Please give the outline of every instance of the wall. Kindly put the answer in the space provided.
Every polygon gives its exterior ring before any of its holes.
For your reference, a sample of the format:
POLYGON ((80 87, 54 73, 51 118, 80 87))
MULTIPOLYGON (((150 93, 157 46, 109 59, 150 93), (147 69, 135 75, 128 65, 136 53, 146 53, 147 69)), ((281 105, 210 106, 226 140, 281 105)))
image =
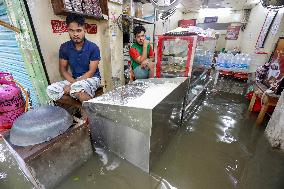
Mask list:
MULTIPOLYGON (((232 49, 237 46, 239 46, 242 52, 247 53, 255 53, 255 46, 266 16, 268 12, 268 9, 266 9, 259 4, 258 3, 251 11, 248 23, 246 29, 242 32, 241 30, 240 32, 238 40, 226 40, 226 49, 232 49)), ((277 41, 280 36, 284 36, 284 28, 283 9, 280 9, 275 19, 281 19, 278 32, 274 36, 269 31, 265 44, 263 48, 259 50, 270 53, 272 52, 277 41)), ((232 25, 240 25, 240 23, 243 18, 243 11, 235 11, 230 13, 224 14, 217 14, 210 13, 205 16, 218 16, 218 23, 232 23, 232 25)), ((196 13, 184 13, 184 19, 196 19, 199 24, 204 22, 205 15, 201 13, 202 14, 196 13)), ((224 30, 217 31, 221 33, 225 33, 227 32, 224 30)))
MULTIPOLYGON (((124 75, 123 44, 123 34, 121 30, 118 27, 116 23, 117 19, 122 12, 122 7, 121 5, 109 2, 108 4, 110 17, 109 20, 109 37, 110 51, 106 51, 111 55, 111 72, 109 72, 109 73, 114 80, 110 83, 109 84, 109 88, 114 88, 113 84, 124 84, 124 75), (120 82, 118 83, 113 83, 115 82, 120 82)), ((104 74, 108 75, 108 71, 104 74)))
POLYGON ((204 23, 204 21, 205 17, 209 17, 218 16, 218 20, 217 23, 226 23, 237 22, 241 22, 243 17, 243 11, 226 11, 224 12, 220 10, 221 11, 206 11, 199 13, 200 12, 195 12, 185 13, 183 16, 184 19, 197 19, 197 23, 204 23))
MULTIPOLYGON (((59 72, 58 65, 58 52, 60 45, 69 39, 68 33, 56 34, 52 32, 51 24, 51 20, 60 20, 64 21, 66 17, 64 16, 54 15, 51 3, 51 0, 46 1, 38 0, 27 0, 28 5, 39 42, 39 43, 44 60, 50 82, 54 82, 58 81, 62 79, 59 72)), ((102 84, 105 85, 108 91, 112 86, 112 68, 114 73, 120 72, 116 70, 120 69, 123 65, 122 50, 122 35, 120 31, 116 31, 116 38, 109 38, 110 34, 114 28, 107 20, 99 21, 91 19, 86 19, 86 22, 90 24, 96 24, 98 29, 97 34, 86 34, 86 38, 98 45, 101 51, 101 60, 99 66, 100 71, 102 76, 102 84), (114 56, 110 57, 112 53, 114 56)), ((121 6, 113 3, 109 3, 109 12, 115 12, 115 15, 120 14, 121 10, 121 6)))
POLYGON ((226 35, 225 34, 221 34, 219 37, 219 38, 216 45, 216 51, 221 51, 223 47, 224 48, 226 45, 226 40, 225 39, 226 35))
MULTIPOLYGON (((52 7, 50 0, 46 1, 38 0, 27 0, 32 19, 36 32, 39 42, 41 50, 50 81, 51 83, 62 79, 59 73, 58 64, 58 52, 60 45, 69 39, 68 33, 56 34, 52 32, 51 24, 51 20, 65 20, 65 16, 54 15, 52 7)), ((98 28, 98 33, 90 35, 86 33, 86 38, 95 43, 102 49, 102 46, 100 38, 101 32, 103 31, 103 27, 107 27, 106 23, 95 21, 87 19, 86 22, 92 24, 97 24, 98 28)), ((105 60, 107 58, 102 55, 102 60, 100 64, 100 68, 102 68, 102 64, 105 60)))
POLYGON ((177 28, 178 26, 178 21, 182 19, 183 19, 183 14, 181 10, 179 9, 177 9, 175 13, 170 17, 168 18, 170 19, 164 20, 166 21, 159 19, 156 23, 156 33, 157 35, 162 34, 166 32, 177 28))
MULTIPOLYGON (((155 34, 158 35, 162 34, 170 30, 172 30, 178 27, 178 20, 179 20, 183 19, 183 15, 184 16, 181 9, 177 9, 175 13, 168 19, 167 20, 163 20, 159 19, 156 23, 156 30, 155 34)), ((153 6, 149 3, 147 3, 143 5, 143 16, 149 16, 154 14, 154 10, 153 6)), ((145 28, 152 31, 149 31, 149 34, 153 33, 153 25, 145 25, 145 28)))
MULTIPOLYGON (((247 53, 251 53, 255 52, 255 46, 266 16, 268 12, 268 9, 266 9, 260 5, 258 5, 252 9, 248 24, 246 30, 245 30, 243 39, 244 39, 241 44, 242 50, 243 52, 247 53)), ((272 52, 277 41, 280 36, 284 36, 283 34, 284 30, 284 26, 283 11, 284 9, 280 9, 275 19, 276 20, 281 18, 281 22, 279 26, 279 29, 276 35, 272 35, 271 30, 268 34, 267 38, 265 42, 264 48, 260 49, 260 51, 262 51, 270 53, 272 52)))
MULTIPOLYGON (((226 11, 220 10, 213 10, 213 11, 211 9, 201 12, 194 12, 186 13, 183 15, 183 19, 196 19, 197 21, 197 23, 204 23, 204 21, 205 17, 209 17, 218 16, 218 20, 217 23, 232 23, 233 26, 240 25, 241 20, 242 21, 244 13, 242 10, 238 11, 234 11, 224 10, 226 11)), ((230 50, 236 47, 240 47, 243 35, 243 33, 241 30, 239 36, 237 40, 226 40, 225 43, 221 43, 225 46, 223 46, 226 50, 230 50)), ((221 34, 226 34, 227 30, 216 30, 216 32, 218 32, 221 34)))

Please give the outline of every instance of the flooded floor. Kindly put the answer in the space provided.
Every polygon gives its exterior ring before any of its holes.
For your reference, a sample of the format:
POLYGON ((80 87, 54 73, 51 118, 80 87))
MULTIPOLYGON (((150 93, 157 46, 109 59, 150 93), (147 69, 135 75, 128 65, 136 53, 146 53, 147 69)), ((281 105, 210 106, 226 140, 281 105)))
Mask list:
POLYGON ((95 188, 118 189, 202 189, 233 189, 237 188, 242 189, 277 189, 284 188, 284 153, 271 149, 264 135, 264 126, 258 127, 255 123, 256 115, 247 111, 248 103, 246 99, 241 95, 243 92, 243 84, 235 81, 222 79, 218 82, 217 93, 210 92, 206 95, 193 114, 189 116, 162 155, 160 161, 151 169, 151 174, 147 174, 123 160, 121 160, 108 152, 101 155, 102 161, 96 156, 83 167, 75 172, 64 182, 57 189, 74 189, 79 187, 88 189, 95 188))
MULTIPOLYGON (((280 189, 284 188, 284 153, 270 147, 264 135, 264 126, 259 127, 255 125, 256 115, 247 111, 248 103, 242 96, 238 94, 242 88, 240 83, 233 82, 234 87, 227 85, 229 90, 223 88, 219 88, 213 93, 211 89, 193 113, 188 117, 169 144, 159 161, 153 167, 149 175, 127 162, 110 153, 100 149, 96 149, 96 154, 83 166, 75 171, 63 182, 56 189, 76 189, 78 188, 89 189, 97 188, 102 189, 236 189, 280 189), (240 90, 231 90, 240 87, 240 90)), ((24 178, 22 181, 23 185, 15 185, 11 183, 15 182, 13 177, 20 178, 23 176, 19 170, 12 174, 10 170, 18 170, 17 167, 7 167, 7 161, 1 161, 7 152, 0 153, 0 189, 29 188, 24 178), (4 173, 5 177, 1 177, 1 173, 4 173)), ((3 152, 3 147, 0 142, 0 148, 3 152)))
POLYGON ((29 189, 33 188, 33 186, 25 176, 25 175, 21 170, 18 165, 16 161, 10 152, 2 139, 0 137, 0 189, 29 189))

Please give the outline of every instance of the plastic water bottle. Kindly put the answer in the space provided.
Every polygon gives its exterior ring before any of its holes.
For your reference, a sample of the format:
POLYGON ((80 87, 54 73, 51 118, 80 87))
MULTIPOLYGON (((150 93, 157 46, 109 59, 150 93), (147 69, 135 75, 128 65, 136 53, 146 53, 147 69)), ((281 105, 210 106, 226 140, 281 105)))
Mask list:
POLYGON ((249 67, 252 61, 251 55, 249 54, 247 54, 246 65, 246 71, 248 72, 249 71, 249 67))
POLYGON ((204 58, 204 67, 207 68, 208 68, 210 63, 209 62, 209 55, 210 57, 209 51, 205 51, 204 58))
POLYGON ((222 59, 223 53, 220 53, 217 58, 216 61, 217 64, 216 67, 218 70, 221 70, 222 66, 222 62, 223 60, 222 59))
POLYGON ((248 67, 250 59, 250 58, 249 54, 245 54, 244 57, 245 57, 245 61, 243 66, 243 70, 246 71, 248 71, 248 67))
POLYGON ((220 55, 220 68, 221 70, 225 68, 225 54, 223 53, 221 54, 220 55))
POLYGON ((235 55, 231 54, 230 55, 230 71, 235 71, 235 55))
POLYGON ((219 64, 220 58, 218 57, 220 56, 216 57, 216 69, 219 70, 220 66, 220 62, 219 64))
POLYGON ((224 54, 223 57, 223 67, 222 65, 223 70, 226 70, 228 66, 227 58, 227 54, 224 54))
POLYGON ((240 68, 239 64, 240 66, 240 54, 236 54, 235 57, 235 62, 234 71, 237 72, 239 71, 239 66, 240 68))
POLYGON ((239 66, 239 70, 242 72, 244 70, 246 62, 246 58, 244 54, 241 54, 240 65, 239 66))
POLYGON ((195 55, 194 62, 195 64, 199 66, 202 62, 201 61, 200 51, 197 51, 195 55))
POLYGON ((195 57, 195 61, 194 59, 196 65, 199 65, 200 57, 199 58, 199 53, 198 52, 194 55, 196 55, 195 57))
POLYGON ((213 55, 212 57, 212 52, 208 51, 207 56, 207 63, 206 67, 209 68, 211 67, 212 61, 213 55))
POLYGON ((225 66, 224 66, 226 71, 230 71, 231 69, 231 60, 232 56, 231 55, 233 54, 226 54, 225 57, 225 64, 224 62, 225 66))
POLYGON ((223 69, 226 70, 227 70, 229 66, 228 61, 228 54, 224 54, 224 61, 223 65, 224 63, 223 69))

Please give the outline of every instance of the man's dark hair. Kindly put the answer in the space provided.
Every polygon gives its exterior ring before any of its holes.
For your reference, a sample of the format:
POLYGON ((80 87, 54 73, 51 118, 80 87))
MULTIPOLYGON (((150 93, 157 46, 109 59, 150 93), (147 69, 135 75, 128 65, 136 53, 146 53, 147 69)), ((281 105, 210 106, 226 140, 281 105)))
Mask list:
POLYGON ((74 22, 78 24, 80 26, 84 26, 85 24, 85 18, 82 16, 77 14, 71 13, 73 14, 69 14, 66 18, 66 22, 67 26, 71 23, 74 22))
POLYGON ((144 26, 138 25, 140 26, 137 26, 135 27, 133 32, 135 37, 136 35, 137 34, 138 34, 142 32, 143 30, 145 34, 146 32, 146 30, 144 26))

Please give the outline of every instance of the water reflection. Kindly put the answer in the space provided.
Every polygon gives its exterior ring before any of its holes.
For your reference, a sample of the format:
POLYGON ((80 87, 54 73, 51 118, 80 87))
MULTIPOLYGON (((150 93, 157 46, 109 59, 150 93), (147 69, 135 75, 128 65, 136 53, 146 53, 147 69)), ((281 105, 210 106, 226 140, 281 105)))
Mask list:
POLYGON ((7 176, 8 175, 4 172, 0 172, 0 180, 3 179, 5 179, 7 176))
POLYGON ((5 144, 3 140, 0 135, 0 188, 3 189, 30 189, 34 188, 33 184, 31 184, 21 169, 18 165, 17 161, 14 158, 5 144))
POLYGON ((157 180, 158 184, 157 187, 153 188, 156 189, 179 189, 173 186, 166 180, 156 175, 152 175, 153 178, 157 180))
POLYGON ((220 126, 218 127, 221 129, 223 133, 216 136, 218 136, 218 141, 225 142, 225 143, 229 143, 229 144, 238 140, 233 136, 232 136, 231 132, 234 127, 236 122, 232 117, 226 116, 221 116, 220 118, 223 124, 220 126))

